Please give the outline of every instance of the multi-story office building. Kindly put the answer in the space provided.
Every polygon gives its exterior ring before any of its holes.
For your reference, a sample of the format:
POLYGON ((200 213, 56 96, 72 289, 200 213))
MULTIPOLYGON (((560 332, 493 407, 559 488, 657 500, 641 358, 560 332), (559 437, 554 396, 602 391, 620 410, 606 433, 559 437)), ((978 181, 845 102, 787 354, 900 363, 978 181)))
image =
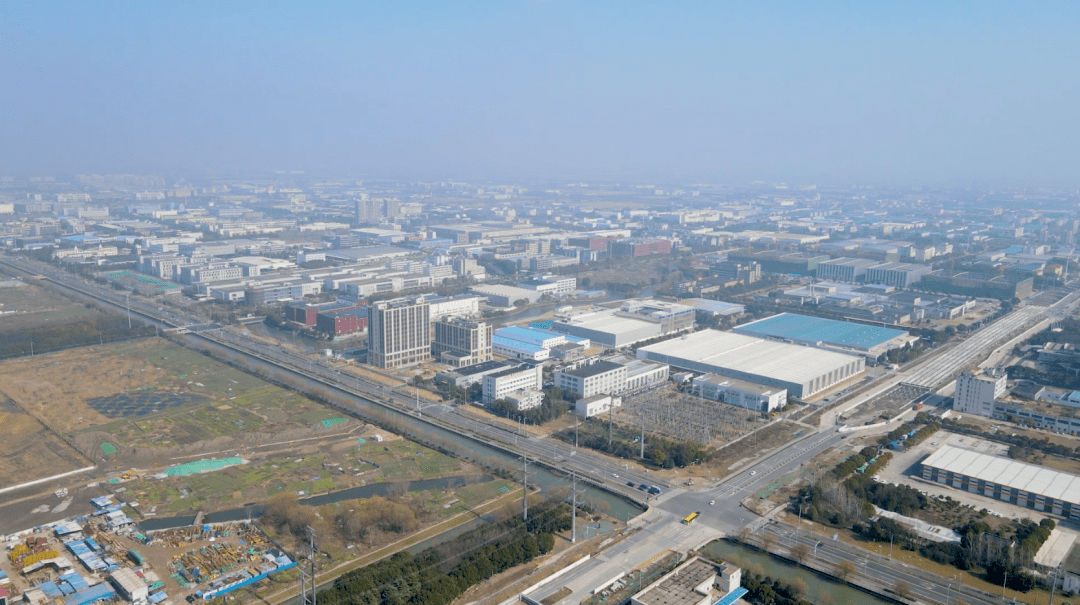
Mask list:
POLYGON ((739 281, 748 284, 755 283, 761 279, 761 265, 756 262, 723 261, 715 265, 718 279, 722 282, 739 281))
POLYGON ((398 299, 376 303, 369 309, 369 322, 368 359, 371 364, 381 368, 397 368, 417 364, 431 359, 431 329, 428 303, 420 299, 398 299))
POLYGON ((492 360, 492 338, 493 330, 491 325, 483 322, 472 321, 464 318, 453 317, 434 322, 435 335, 432 345, 432 355, 437 359, 454 367, 464 367, 492 360))
POLYGON ((540 391, 542 387, 542 365, 523 365, 486 375, 483 379, 482 396, 484 403, 489 404, 512 395, 524 396, 528 391, 540 391))
POLYGON ((956 378, 953 409, 957 412, 975 414, 986 417, 993 417, 995 400, 1004 396, 1007 385, 1007 375, 1003 372, 977 373, 970 371, 965 371, 956 378))
POLYGON ((610 361, 601 360, 573 369, 556 371, 554 378, 555 385, 579 398, 588 398, 598 394, 617 394, 625 390, 627 381, 627 367, 610 361))

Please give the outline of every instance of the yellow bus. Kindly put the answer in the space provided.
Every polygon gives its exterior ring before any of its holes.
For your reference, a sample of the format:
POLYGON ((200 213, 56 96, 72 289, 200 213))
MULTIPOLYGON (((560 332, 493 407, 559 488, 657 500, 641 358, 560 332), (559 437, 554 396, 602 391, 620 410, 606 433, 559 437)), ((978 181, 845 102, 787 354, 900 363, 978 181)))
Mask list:
POLYGON ((683 524, 688 525, 692 524, 695 519, 699 516, 700 512, 694 512, 689 515, 685 517, 682 521, 683 524))

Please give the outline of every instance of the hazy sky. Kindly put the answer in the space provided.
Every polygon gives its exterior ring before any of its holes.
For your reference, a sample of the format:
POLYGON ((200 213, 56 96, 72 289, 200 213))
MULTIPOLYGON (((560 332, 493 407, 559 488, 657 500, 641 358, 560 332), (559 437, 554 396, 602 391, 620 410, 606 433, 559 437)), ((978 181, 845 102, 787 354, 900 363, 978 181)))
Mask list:
POLYGON ((809 182, 976 183, 1001 180, 1070 185, 1080 181, 1080 3, 960 2, 666 2, 516 1, 502 2, 107 2, 98 0, 64 3, 0 0, 0 173, 127 172, 181 175, 260 173, 275 169, 412 178, 555 177, 736 182, 758 179, 809 182))

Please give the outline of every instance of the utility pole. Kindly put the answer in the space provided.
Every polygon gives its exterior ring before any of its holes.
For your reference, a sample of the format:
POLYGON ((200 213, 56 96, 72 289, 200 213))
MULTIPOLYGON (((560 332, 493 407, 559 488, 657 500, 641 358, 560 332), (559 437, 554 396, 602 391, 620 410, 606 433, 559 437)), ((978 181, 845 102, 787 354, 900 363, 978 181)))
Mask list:
POLYGON ((572 509, 571 513, 572 519, 572 527, 571 542, 576 543, 576 505, 577 499, 576 478, 576 474, 571 470, 572 486, 572 509))
POLYGON ((645 444, 644 437, 645 421, 645 417, 644 410, 642 407, 641 414, 641 424, 640 447, 640 458, 644 461, 645 444))
POLYGON ((527 499, 528 495, 527 472, 527 453, 523 457, 524 470, 523 473, 523 520, 527 522, 528 516, 528 508, 527 499))
POLYGON ((311 605, 316 605, 316 584, 315 565, 316 553, 314 543, 315 534, 312 528, 309 525, 307 528, 309 536, 310 557, 311 581, 312 593, 310 601, 311 605))
POLYGON ((129 331, 131 328, 131 322, 130 303, 130 299, 129 295, 125 295, 127 314, 128 325, 129 331))
POLYGON ((610 448, 612 441, 612 433, 613 415, 613 411, 614 407, 613 403, 609 403, 609 416, 608 439, 608 444, 610 448))
POLYGON ((574 415, 575 419, 575 426, 574 424, 575 432, 575 438, 574 447, 576 452, 578 445, 578 431, 579 419, 579 415, 575 413, 574 415))

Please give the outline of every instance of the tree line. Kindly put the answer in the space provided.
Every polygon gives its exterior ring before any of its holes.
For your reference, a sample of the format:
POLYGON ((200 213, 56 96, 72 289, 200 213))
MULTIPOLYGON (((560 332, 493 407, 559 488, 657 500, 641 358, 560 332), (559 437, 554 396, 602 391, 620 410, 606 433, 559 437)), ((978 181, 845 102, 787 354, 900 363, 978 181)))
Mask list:
MULTIPOLYGON (((608 428, 605 421, 596 419, 589 419, 579 424, 577 440, 578 445, 627 459, 638 459, 641 453, 640 434, 618 426, 611 427, 611 441, 608 440, 608 428)), ((704 463, 712 459, 716 449, 695 442, 687 441, 678 441, 655 435, 648 435, 646 439, 644 463, 657 468, 682 468, 695 463, 704 463)), ((575 428, 569 428, 557 432, 552 436, 569 444, 575 443, 575 428)))
POLYGON ((154 336, 157 332, 155 327, 136 324, 129 328, 126 317, 109 314, 97 314, 89 318, 83 317, 75 321, 53 325, 42 325, 31 327, 18 327, 5 330, 3 337, 0 341, 0 359, 41 353, 69 348, 150 336, 154 336))
POLYGON ((554 547, 554 533, 569 529, 571 521, 568 505, 548 502, 533 508, 528 522, 516 517, 467 532, 452 542, 429 548, 415 556, 406 551, 343 575, 336 580, 333 587, 319 593, 319 601, 328 605, 446 605, 476 584, 497 574, 548 552, 554 547))

